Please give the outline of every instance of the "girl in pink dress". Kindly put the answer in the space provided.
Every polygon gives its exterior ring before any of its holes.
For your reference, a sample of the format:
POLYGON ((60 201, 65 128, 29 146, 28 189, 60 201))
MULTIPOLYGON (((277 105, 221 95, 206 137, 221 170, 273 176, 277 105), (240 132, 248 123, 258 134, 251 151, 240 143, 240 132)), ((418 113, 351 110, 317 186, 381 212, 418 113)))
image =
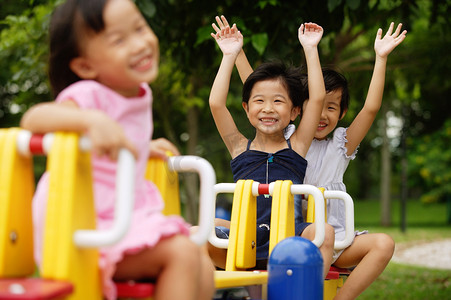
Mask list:
MULTIPOLYGON (((50 59, 49 74, 53 91, 57 97, 55 102, 38 104, 25 113, 21 122, 21 127, 36 133, 59 131, 72 131, 86 134, 92 142, 94 191, 98 230, 109 228, 113 221, 116 163, 119 148, 128 148, 136 158, 136 171, 135 204, 130 230, 121 242, 113 246, 100 249, 99 266, 102 272, 104 296, 108 299, 116 299, 116 293, 112 280, 156 279, 154 299, 211 299, 214 291, 213 267, 207 255, 189 239, 189 225, 179 216, 166 217, 162 214, 163 202, 156 186, 144 179, 144 175, 153 129, 151 106, 152 96, 148 83, 154 81, 158 73, 159 49, 157 38, 135 5, 131 0, 68 0, 56 9, 52 17, 50 29, 50 59)), ((48 174, 44 174, 38 185, 33 202, 33 210, 35 226, 35 254, 37 262, 41 262, 43 232, 47 197, 48 174)))

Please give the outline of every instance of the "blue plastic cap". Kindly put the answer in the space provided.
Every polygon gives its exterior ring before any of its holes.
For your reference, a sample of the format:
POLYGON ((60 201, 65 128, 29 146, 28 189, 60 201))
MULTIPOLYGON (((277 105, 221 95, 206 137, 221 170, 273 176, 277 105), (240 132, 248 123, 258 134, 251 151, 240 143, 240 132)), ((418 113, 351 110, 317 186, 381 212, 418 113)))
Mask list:
POLYGON ((311 241, 301 237, 297 236, 287 238, 278 243, 274 248, 270 256, 268 263, 270 265, 293 265, 316 266, 323 263, 323 259, 319 250, 311 241))

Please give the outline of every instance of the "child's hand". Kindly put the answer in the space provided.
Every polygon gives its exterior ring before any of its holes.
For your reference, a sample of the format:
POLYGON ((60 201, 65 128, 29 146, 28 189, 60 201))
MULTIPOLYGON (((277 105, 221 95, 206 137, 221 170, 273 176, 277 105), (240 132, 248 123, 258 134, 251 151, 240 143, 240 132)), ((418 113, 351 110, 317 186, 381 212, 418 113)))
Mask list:
POLYGON ((396 31, 392 34, 394 26, 394 23, 392 22, 387 32, 382 39, 382 29, 380 28, 378 29, 374 46, 375 51, 377 56, 384 58, 388 56, 396 46, 397 46, 405 39, 407 31, 405 30, 400 34, 402 26, 401 22, 397 27, 396 31))
POLYGON ((224 55, 238 55, 242 48, 243 44, 243 38, 242 34, 238 30, 235 24, 230 28, 228 25, 215 33, 217 34, 211 33, 211 36, 214 37, 217 43, 224 55))
POLYGON ((117 160, 120 148, 125 148, 131 151, 133 155, 137 158, 137 152, 133 144, 127 139, 123 130, 119 124, 102 112, 98 111, 90 111, 89 117, 88 135, 92 144, 92 150, 94 154, 100 157, 105 156, 109 157, 112 160, 117 160))
POLYGON ((310 47, 316 47, 319 43, 322 37, 323 33, 323 28, 320 26, 314 23, 304 23, 306 24, 301 24, 298 31, 298 37, 300 42, 304 49, 310 47))
POLYGON ((226 18, 222 15, 220 16, 222 17, 216 16, 215 19, 218 24, 218 26, 214 23, 212 23, 212 26, 216 33, 219 33, 220 31, 228 26, 230 27, 230 26, 226 18), (218 27, 219 25, 219 29, 218 27))
POLYGON ((175 145, 168 140, 164 138, 157 138, 159 139, 152 140, 150 143, 150 148, 149 157, 159 158, 166 161, 168 157, 166 153, 169 151, 170 152, 175 156, 179 156, 181 154, 178 150, 175 145))

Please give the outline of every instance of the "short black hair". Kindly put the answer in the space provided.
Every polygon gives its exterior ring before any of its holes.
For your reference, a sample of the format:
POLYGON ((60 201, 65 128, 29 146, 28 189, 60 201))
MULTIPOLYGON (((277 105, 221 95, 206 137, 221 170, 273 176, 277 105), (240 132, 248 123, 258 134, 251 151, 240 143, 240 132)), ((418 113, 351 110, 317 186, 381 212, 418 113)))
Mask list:
POLYGON ((280 80, 286 89, 294 107, 302 107, 303 103, 307 98, 301 83, 301 73, 299 68, 292 67, 276 61, 277 62, 269 62, 259 65, 249 76, 246 80, 243 86, 242 97, 242 102, 248 103, 253 87, 257 82, 267 80, 280 80))
POLYGON ((322 69, 326 92, 329 93, 329 92, 341 90, 342 96, 341 94, 340 109, 340 119, 347 110, 349 106, 349 97, 348 82, 344 75, 336 71, 331 68, 324 68, 322 69))
MULTIPOLYGON (((323 67, 322 70, 326 93, 341 90, 342 96, 341 94, 340 109, 340 119, 344 113, 348 109, 349 103, 349 97, 348 82, 344 75, 340 73, 332 68, 328 67, 323 67)), ((309 98, 308 87, 308 79, 307 74, 303 73, 301 77, 302 84, 307 98, 309 98)))

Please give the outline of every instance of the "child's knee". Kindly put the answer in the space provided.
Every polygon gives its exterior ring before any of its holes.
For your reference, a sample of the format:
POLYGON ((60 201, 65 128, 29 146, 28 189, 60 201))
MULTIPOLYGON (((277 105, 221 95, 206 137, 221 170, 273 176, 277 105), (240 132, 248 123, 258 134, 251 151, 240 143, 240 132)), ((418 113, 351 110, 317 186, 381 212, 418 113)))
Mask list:
POLYGON ((378 235, 378 238, 376 244, 377 250, 378 248, 380 252, 384 253, 387 257, 391 258, 394 252, 395 247, 395 243, 393 239, 393 238, 386 234, 382 233, 378 235))
POLYGON ((328 247, 332 247, 333 248, 335 241, 335 232, 334 227, 326 223, 325 226, 325 232, 324 245, 328 247))
POLYGON ((193 264, 200 264, 202 253, 201 248, 191 241, 188 237, 184 236, 176 236, 173 241, 169 249, 167 254, 171 257, 173 261, 181 261, 190 262, 193 264))

